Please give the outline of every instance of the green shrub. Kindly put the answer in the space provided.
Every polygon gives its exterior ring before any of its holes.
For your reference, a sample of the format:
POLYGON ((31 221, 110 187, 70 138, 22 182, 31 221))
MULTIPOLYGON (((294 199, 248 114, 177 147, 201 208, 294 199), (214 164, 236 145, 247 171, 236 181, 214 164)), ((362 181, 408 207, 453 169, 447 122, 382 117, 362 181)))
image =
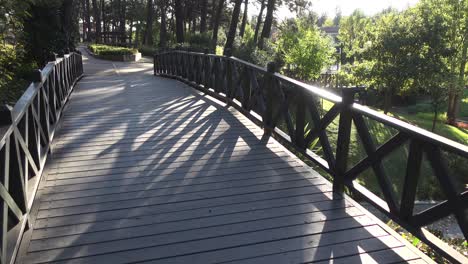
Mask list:
POLYGON ((142 54, 144 56, 153 56, 156 51, 156 49, 150 46, 142 46, 138 49, 142 54))
POLYGON ((198 47, 203 49, 204 48, 211 47, 212 45, 212 32, 210 31, 211 32, 199 33, 195 33, 187 34, 186 37, 186 42, 188 42, 189 43, 191 47, 198 47))
POLYGON ((137 53, 138 51, 137 49, 127 48, 123 47, 111 46, 99 44, 93 44, 88 46, 89 49, 96 55, 133 55, 137 53))
POLYGON ((25 52, 22 46, 0 45, 0 103, 7 103, 13 105, 28 87, 33 70, 38 68, 37 64, 29 60, 25 60, 25 52))

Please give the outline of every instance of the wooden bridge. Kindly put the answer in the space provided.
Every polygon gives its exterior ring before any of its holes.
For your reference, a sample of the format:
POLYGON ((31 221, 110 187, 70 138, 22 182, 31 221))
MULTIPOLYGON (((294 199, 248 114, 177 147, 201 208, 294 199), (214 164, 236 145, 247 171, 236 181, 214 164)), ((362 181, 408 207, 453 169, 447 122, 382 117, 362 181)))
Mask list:
POLYGON ((0 191, 3 202, 2 263, 173 263, 398 263, 431 263, 430 259, 414 247, 343 192, 344 186, 365 198, 454 262, 466 261, 462 256, 420 227, 452 213, 457 217, 462 230, 466 231, 466 192, 456 193, 449 181, 442 180, 445 167, 438 161, 440 148, 467 157, 466 147, 429 134, 352 103, 350 97, 339 97, 305 85, 274 73, 271 64, 268 71, 233 58, 186 52, 174 51, 155 56, 155 65, 146 63, 115 63, 83 56, 84 74, 82 80, 82 58, 75 52, 48 64, 11 112, 12 119, 0 131, 0 167, 4 173, 0 191), (432 209, 412 214, 422 151, 433 154, 431 160, 449 198, 432 209), (404 141, 411 141, 406 183, 401 205, 394 200, 379 161, 404 141), (374 146, 359 116, 375 116, 379 122, 395 123, 399 133, 381 146, 374 146), (346 162, 350 141, 351 118, 356 123, 369 156, 350 169, 346 162), (351 179, 370 166, 382 180, 383 198, 372 194, 351 179), (282 115, 290 98, 278 80, 300 87, 297 116, 282 115), (316 113, 307 92, 321 96, 336 104, 326 114, 316 113), (336 151, 332 149, 324 130, 338 114, 340 126, 336 151), (320 169, 334 176, 333 185, 302 161, 314 160, 320 169), (312 153, 307 147, 314 138, 319 139, 324 153, 312 153), (280 116, 285 118, 286 133, 280 129, 280 116), (309 122, 314 123, 314 130, 306 127, 309 122), (278 88, 275 94, 266 87, 278 88))

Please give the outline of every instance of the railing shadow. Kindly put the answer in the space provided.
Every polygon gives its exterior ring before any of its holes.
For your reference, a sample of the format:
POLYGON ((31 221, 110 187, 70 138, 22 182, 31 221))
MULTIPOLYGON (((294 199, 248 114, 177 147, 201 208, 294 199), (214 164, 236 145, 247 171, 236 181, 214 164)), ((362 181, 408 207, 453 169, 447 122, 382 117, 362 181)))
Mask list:
POLYGON ((86 261, 121 263, 126 260, 163 263, 175 260, 181 263, 210 263, 240 260, 253 263, 270 263, 327 261, 331 258, 345 262, 351 260, 365 262, 371 258, 378 261, 399 262, 411 260, 412 255, 404 251, 405 247, 349 201, 333 196, 331 184, 290 157, 281 147, 271 141, 261 141, 263 131, 235 112, 201 95, 192 92, 190 88, 178 82, 146 76, 147 72, 143 70, 126 75, 84 78, 67 111, 54 152, 54 158, 43 193, 27 259, 33 262, 69 260, 75 258, 86 261), (120 84, 111 86, 112 81, 120 84))
POLYGON ((341 89, 342 96, 338 96, 322 89, 303 83, 277 73, 274 64, 270 63, 266 69, 232 57, 178 50, 169 50, 154 55, 154 74, 179 80, 232 106, 281 140, 286 145, 317 165, 321 169, 333 177, 333 189, 336 194, 344 193, 345 188, 361 199, 370 203, 391 219, 403 227, 446 258, 454 262, 466 262, 466 258, 438 238, 428 232, 424 227, 449 215, 453 215, 464 236, 468 236, 467 203, 468 191, 464 185, 460 189, 448 166, 453 158, 468 159, 468 150, 466 146, 385 115, 354 102, 354 95, 360 88, 341 89), (427 163, 433 173, 444 197, 438 204, 422 212, 413 211, 421 181, 421 177, 427 163), (402 147, 408 149, 406 157, 402 157, 406 162, 404 179, 394 182, 393 175, 389 175, 383 164, 390 154, 402 147), (396 131, 394 135, 384 142, 377 142, 370 133, 368 121, 379 123, 396 131), (372 171, 378 190, 374 192, 369 191, 357 182, 357 178, 365 175, 367 171, 372 171), (364 156, 350 165, 350 155, 354 150, 352 144, 353 134, 357 134, 364 156), (318 107, 317 99, 325 100, 331 106, 325 110, 318 107), (331 135, 327 129, 337 120, 337 135, 331 135), (319 154, 313 152, 308 148, 312 145, 320 145, 321 150, 319 154), (401 191, 395 191, 395 183, 403 186, 401 191), (408 142, 409 147, 403 146, 408 142))

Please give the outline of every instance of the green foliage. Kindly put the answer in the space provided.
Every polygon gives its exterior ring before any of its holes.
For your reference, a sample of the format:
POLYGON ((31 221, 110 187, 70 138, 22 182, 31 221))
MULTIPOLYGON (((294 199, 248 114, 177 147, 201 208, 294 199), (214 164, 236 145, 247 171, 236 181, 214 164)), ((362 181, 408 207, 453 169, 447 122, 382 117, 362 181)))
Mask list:
POLYGON ((335 51, 331 39, 320 32, 316 27, 308 25, 299 20, 295 20, 292 24, 287 25, 281 30, 280 37, 278 41, 278 50, 283 54, 285 62, 287 66, 287 72, 303 80, 308 80, 317 78, 324 69, 331 65, 333 56, 335 51))
POLYGON ((462 98, 460 106, 460 117, 468 122, 468 89, 465 88, 463 91, 462 98))
POLYGON ((29 4, 28 0, 23 1, 9 0, 0 0, 0 39, 3 41, 10 37, 16 38, 16 36, 22 32, 23 27, 22 20, 28 16, 28 14, 26 11, 29 4))
POLYGON ((192 50, 194 50, 202 52, 205 48, 209 48, 212 44, 212 33, 213 32, 210 31, 203 33, 192 33, 186 34, 185 38, 187 45, 188 46, 192 48, 192 50))
POLYGON ((346 64, 341 67, 340 71, 337 72, 338 84, 340 87, 359 86, 374 87, 376 84, 376 80, 373 76, 373 70, 375 66, 375 61, 366 60, 361 62, 355 62, 352 64, 346 64))
POLYGON ((355 11, 351 16, 343 18, 340 24, 339 39, 342 45, 344 54, 342 58, 344 65, 339 75, 345 85, 365 85, 377 88, 384 97, 384 106, 385 112, 389 111, 392 99, 396 95, 404 96, 423 93, 428 95, 431 99, 434 116, 441 111, 447 96, 447 88, 455 77, 449 70, 447 66, 447 61, 453 53, 447 41, 449 28, 445 20, 444 14, 438 11, 435 6, 429 7, 424 0, 423 3, 414 8, 401 12, 389 9, 373 17, 365 17, 361 11, 355 11))
POLYGON ((137 53, 139 51, 136 49, 122 47, 105 45, 101 44, 93 44, 88 46, 88 47, 94 54, 99 55, 132 55, 137 53))
POLYGON ((372 23, 372 19, 365 16, 363 12, 359 10, 355 10, 350 16, 341 18, 339 24, 339 33, 338 38, 342 45, 343 59, 344 59, 343 63, 352 63, 356 60, 360 60, 363 52, 370 48, 371 40, 373 33, 372 23))
POLYGON ((219 28, 218 33, 217 41, 216 45, 219 45, 224 46, 225 42, 226 42, 227 38, 226 34, 223 28, 219 28))
POLYGON ((24 60, 25 53, 21 46, 1 45, 0 46, 0 104, 5 103, 14 104, 28 86, 31 72, 38 67, 35 63, 28 62, 24 60))
MULTIPOLYGON (((434 250, 426 244, 416 237, 391 220, 386 224, 400 234, 401 236, 437 263, 449 264, 450 262, 444 258, 440 255, 434 250)), ((468 246, 467 241, 462 238, 449 238, 445 237, 442 230, 429 229, 429 231, 464 255, 466 257, 468 257, 468 246)))
MULTIPOLYGON (((59 53, 68 48, 73 49, 76 42, 79 41, 77 20, 73 20, 74 25, 67 25, 68 21, 73 19, 70 17, 65 17, 65 9, 63 0, 34 0, 29 2, 27 10, 28 14, 23 21, 24 31, 21 37, 21 42, 25 47, 27 59, 32 60, 41 65, 45 64, 50 53, 59 53)), ((77 12, 74 8, 72 11, 77 12)))
POLYGON ((224 51, 224 46, 221 46, 217 45, 215 49, 215 54, 218 55, 223 55, 224 51))
POLYGON ((233 56, 237 57, 241 59, 260 66, 264 67, 270 62, 274 61, 278 63, 279 59, 276 52, 276 48, 269 39, 264 42, 263 49, 259 49, 254 41, 254 30, 249 23, 247 24, 243 38, 236 37, 234 43, 233 52, 233 56))
POLYGON ((156 51, 156 49, 152 47, 148 46, 142 46, 138 48, 138 52, 139 50, 143 56, 153 56, 156 51))

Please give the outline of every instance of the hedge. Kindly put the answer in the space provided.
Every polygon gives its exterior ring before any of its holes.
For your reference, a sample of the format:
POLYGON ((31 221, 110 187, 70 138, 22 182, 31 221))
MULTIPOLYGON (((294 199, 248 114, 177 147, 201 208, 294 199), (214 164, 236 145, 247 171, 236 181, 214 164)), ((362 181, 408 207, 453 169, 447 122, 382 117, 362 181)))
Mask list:
POLYGON ((139 52, 137 49, 128 48, 115 46, 111 46, 99 44, 93 44, 88 46, 89 50, 93 52, 96 55, 133 55, 139 52))

